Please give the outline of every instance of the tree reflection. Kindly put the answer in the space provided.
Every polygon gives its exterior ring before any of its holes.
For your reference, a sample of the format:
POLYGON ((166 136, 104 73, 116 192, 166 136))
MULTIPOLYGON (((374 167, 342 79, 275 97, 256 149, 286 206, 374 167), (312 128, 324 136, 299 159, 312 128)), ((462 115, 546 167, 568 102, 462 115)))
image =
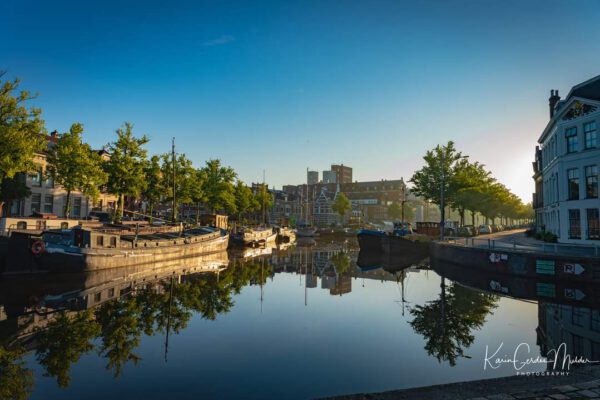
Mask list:
POLYGON ((71 317, 64 313, 59 313, 55 321, 49 323, 46 329, 38 337, 39 344, 36 353, 37 359, 40 365, 44 367, 45 371, 45 376, 56 377, 59 386, 63 388, 68 387, 70 380, 70 375, 69 375, 71 364, 77 362, 82 355, 90 351, 95 347, 92 341, 100 332, 100 327, 94 319, 91 311, 87 310, 74 315, 71 317))
POLYGON ((338 275, 343 275, 349 268, 351 264, 351 260, 348 254, 342 251, 332 256, 330 259, 338 275))
POLYGON ((25 352, 23 348, 19 347, 9 349, 0 345, 0 399, 24 400, 28 399, 33 388, 34 384, 34 378, 33 371, 25 367, 24 362, 22 358, 25 352))
POLYGON ((411 313, 414 318, 410 323, 416 333, 423 335, 426 340, 425 348, 429 355, 435 356, 439 362, 446 361, 452 366, 456 365, 458 357, 467 357, 464 352, 474 341, 474 336, 471 332, 475 329, 479 329, 483 326, 486 317, 497 305, 497 296, 469 289, 452 283, 446 291, 444 277, 442 279, 440 298, 423 305, 417 305, 411 309, 411 313))
MULTIPOLYGON (((44 369, 45 376, 56 377, 59 387, 69 386, 71 365, 79 360, 81 356, 95 349, 94 341, 98 340, 98 353, 107 359, 106 368, 119 378, 127 362, 137 364, 141 359, 135 352, 140 343, 142 334, 148 335, 178 333, 186 327, 194 312, 209 320, 215 320, 219 315, 229 312, 234 304, 233 296, 240 293, 243 287, 250 284, 264 285, 269 274, 263 262, 254 260, 238 263, 218 273, 205 273, 182 276, 180 284, 175 278, 164 280, 137 290, 125 297, 106 302, 93 309, 77 313, 57 313, 57 319, 35 333, 39 345, 36 351, 37 360, 44 369)), ((20 399, 27 398, 33 386, 33 373, 23 367, 21 351, 0 348, 0 398, 20 399)))
POLYGON ((100 354, 108 359, 107 369, 113 371, 115 378, 121 375, 123 366, 131 360, 135 365, 141 359, 133 352, 139 345, 143 324, 139 323, 142 307, 133 296, 132 298, 120 299, 105 303, 98 309, 96 316, 101 328, 101 337, 102 345, 100 350, 100 354))

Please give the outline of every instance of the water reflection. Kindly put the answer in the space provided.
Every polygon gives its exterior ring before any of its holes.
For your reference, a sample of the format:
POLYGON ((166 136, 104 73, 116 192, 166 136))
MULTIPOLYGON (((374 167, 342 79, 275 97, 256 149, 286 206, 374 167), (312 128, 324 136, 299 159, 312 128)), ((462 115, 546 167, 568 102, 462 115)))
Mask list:
MULTIPOLYGON (((502 336, 482 336, 482 330, 511 297, 539 301, 536 332, 512 332, 516 340, 533 335, 543 355, 565 342, 570 354, 600 360, 600 320, 596 287, 555 284, 480 274, 445 265, 434 265, 427 273, 428 261, 383 259, 378 255, 359 254, 353 242, 320 243, 301 246, 261 249, 250 252, 216 254, 181 265, 157 266, 152 269, 117 270, 86 274, 4 277, 0 284, 0 398, 27 399, 35 388, 34 376, 51 378, 59 388, 74 386, 76 366, 91 358, 100 359, 111 377, 127 382, 123 374, 128 365, 144 370, 144 338, 155 337, 161 344, 161 357, 170 362, 171 339, 189 329, 191 320, 197 317, 207 322, 221 319, 231 313, 228 327, 205 326, 221 333, 239 335, 264 323, 234 312, 236 308, 246 309, 243 292, 253 286, 260 294, 261 313, 264 299, 269 296, 273 304, 287 304, 292 293, 291 278, 302 289, 304 296, 302 307, 311 312, 306 315, 282 309, 275 320, 264 326, 263 336, 270 337, 269 332, 276 331, 275 336, 284 334, 286 324, 291 326, 303 318, 317 325, 305 325, 304 330, 339 324, 353 329, 337 331, 338 335, 319 334, 309 342, 313 345, 324 342, 319 353, 305 359, 301 352, 286 365, 297 363, 301 372, 312 366, 316 375, 329 377, 322 384, 296 388, 294 397, 305 398, 352 391, 370 391, 459 380, 486 378, 481 371, 481 339, 504 341, 502 336), (407 352, 422 361, 414 361, 434 375, 410 379, 411 368, 404 357, 407 352), (404 333, 391 349, 388 341, 364 341, 374 332, 397 337, 399 329, 404 333), (360 362, 348 362, 345 357, 335 358, 336 351, 355 352, 364 347, 360 362), (404 382, 393 374, 387 375, 382 385, 383 369, 390 370, 395 366, 408 377, 404 382), (386 304, 402 302, 402 315, 392 313, 386 304), (317 365, 336 361, 340 376, 333 368, 322 370, 317 365), (416 285, 407 308, 404 288, 416 285), (467 367, 460 375, 453 376, 451 371, 467 367), (374 373, 365 375, 365 365, 370 365, 374 373), (29 355, 34 355, 35 365, 25 361, 29 355), (354 373, 358 378, 338 380, 354 373)), ((298 337, 288 334, 290 343, 279 348, 282 354, 292 353, 298 337)), ((263 387, 255 387, 257 397, 272 397, 263 387)), ((241 397, 232 386, 221 397, 241 397)), ((196 395, 202 395, 209 386, 194 388, 196 395)), ((195 351, 194 344, 188 343, 190 353, 195 351)), ((214 364, 216 370, 224 369, 224 365, 214 364)), ((194 365, 191 360, 186 365, 189 369, 194 365)), ((262 365, 260 369, 277 367, 262 365)))
POLYGON ((488 314, 492 312, 497 306, 497 296, 477 291, 471 290, 459 285, 451 283, 447 285, 443 277, 441 281, 439 298, 424 305, 416 305, 409 311, 414 318, 410 323, 414 330, 426 339, 425 348, 428 354, 436 357, 439 362, 446 361, 452 366, 456 365, 458 357, 470 357, 464 351, 471 346, 475 339, 473 331, 482 327, 488 314))

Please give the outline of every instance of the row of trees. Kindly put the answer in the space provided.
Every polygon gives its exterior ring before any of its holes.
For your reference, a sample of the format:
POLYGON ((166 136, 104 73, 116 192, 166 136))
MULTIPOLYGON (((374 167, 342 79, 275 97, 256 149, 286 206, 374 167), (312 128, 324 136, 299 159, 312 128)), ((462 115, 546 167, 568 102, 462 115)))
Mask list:
POLYGON ((445 146, 438 145, 424 155, 425 164, 422 168, 414 173, 410 181, 413 185, 412 192, 439 206, 443 203, 449 207, 459 212, 461 225, 465 225, 465 214, 470 211, 473 225, 476 213, 483 215, 487 221, 493 221, 498 217, 503 224, 511 220, 524 220, 533 218, 533 210, 531 204, 524 204, 521 199, 494 178, 484 165, 477 162, 472 162, 469 157, 456 150, 453 142, 449 141, 445 146))
POLYGON ((0 212, 4 203, 27 197, 30 193, 23 180, 18 180, 18 174, 37 170, 34 160, 36 154, 47 153, 47 174, 67 192, 64 212, 67 217, 70 213, 72 192, 78 191, 95 200, 102 189, 118 197, 117 220, 122 220, 126 197, 144 201, 150 214, 159 204, 172 204, 174 195, 176 203, 172 216, 176 220, 177 205, 184 204, 196 205, 197 211, 203 205, 213 212, 222 210, 241 219, 245 214, 261 210, 263 215, 273 203, 266 186, 262 184, 256 194, 242 182, 232 168, 221 165, 220 160, 208 160, 203 168, 196 168, 184 154, 178 154, 174 160, 171 154, 148 156, 145 146, 149 141, 148 136, 135 136, 132 123, 126 123, 116 131, 116 140, 105 146, 106 156, 93 150, 83 139, 84 127, 79 123, 73 124, 68 132, 60 134, 55 144, 49 149, 45 140, 46 132, 39 108, 27 107, 27 102, 36 97, 25 91, 19 91, 19 80, 2 82, 0 89, 0 142, 4 143, 0 150, 0 212))

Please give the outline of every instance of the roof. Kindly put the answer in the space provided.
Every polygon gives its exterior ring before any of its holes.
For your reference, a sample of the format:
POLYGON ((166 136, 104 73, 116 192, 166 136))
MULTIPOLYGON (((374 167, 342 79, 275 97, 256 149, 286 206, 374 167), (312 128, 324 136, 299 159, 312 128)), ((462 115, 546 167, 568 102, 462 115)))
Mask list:
POLYGON ((600 101, 600 75, 597 76, 577 85, 573 86, 566 98, 562 99, 557 103, 553 117, 549 121, 539 138, 537 143, 541 143, 552 128, 562 115, 562 111, 568 108, 571 103, 576 99, 585 99, 593 101, 600 101))

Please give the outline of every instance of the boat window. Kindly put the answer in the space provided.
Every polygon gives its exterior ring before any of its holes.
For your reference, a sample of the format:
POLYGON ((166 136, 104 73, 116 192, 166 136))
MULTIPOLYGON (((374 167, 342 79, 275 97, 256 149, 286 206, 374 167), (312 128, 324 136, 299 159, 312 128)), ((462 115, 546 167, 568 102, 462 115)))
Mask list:
POLYGON ((68 222, 61 222, 60 227, 60 229, 68 229, 69 227, 68 222))
POLYGON ((102 247, 104 246, 104 239, 103 241, 104 237, 102 235, 98 235, 97 237, 97 241, 96 241, 97 246, 102 247))
POLYGON ((46 232, 43 234, 43 238, 45 242, 54 244, 65 245, 67 246, 72 244, 71 236, 69 233, 65 234, 64 234, 60 232, 46 232))
POLYGON ((111 247, 116 247, 117 245, 117 238, 115 237, 111 237, 110 239, 110 243, 111 247))
POLYGON ((18 221, 17 224, 17 229, 27 229, 27 222, 25 221, 18 221))

